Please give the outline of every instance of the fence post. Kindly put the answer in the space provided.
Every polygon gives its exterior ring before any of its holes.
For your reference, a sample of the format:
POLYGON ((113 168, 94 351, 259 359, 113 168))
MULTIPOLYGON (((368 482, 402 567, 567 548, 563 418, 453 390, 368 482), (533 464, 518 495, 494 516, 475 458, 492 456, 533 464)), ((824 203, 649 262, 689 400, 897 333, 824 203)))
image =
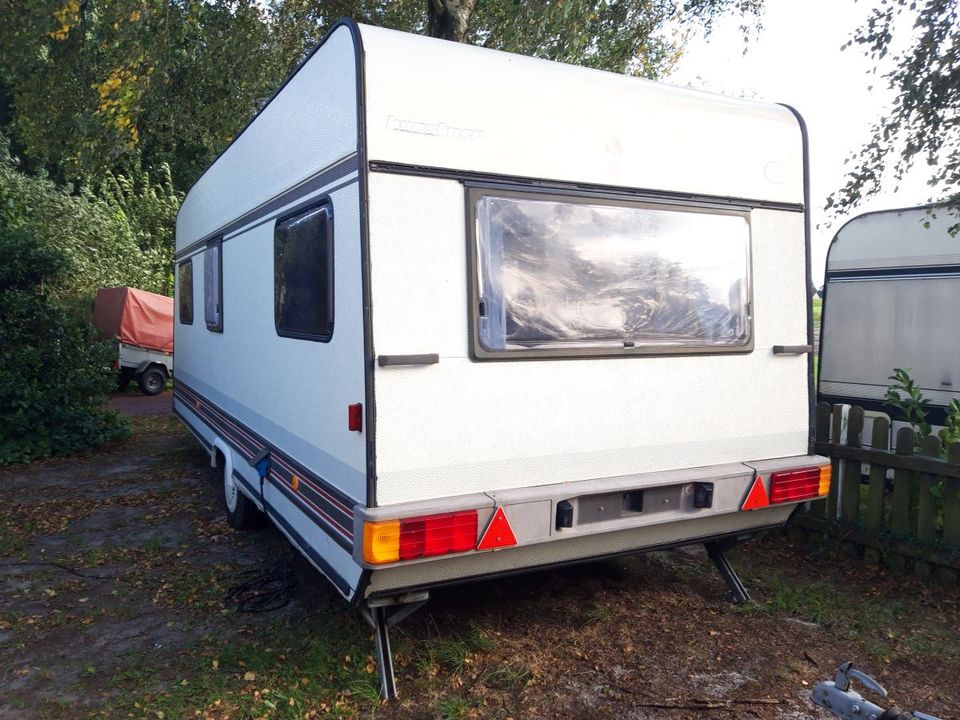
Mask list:
MULTIPOLYGON (((818 442, 830 442, 830 431, 832 416, 832 408, 830 404, 825 402, 820 402, 816 408, 815 437, 818 442)), ((820 519, 825 518, 828 501, 825 497, 824 499, 812 501, 809 508, 808 515, 813 518, 820 519)))
MULTIPOLYGON (((843 485, 840 491, 840 519, 846 523, 856 525, 859 517, 860 493, 860 484, 862 468, 862 461, 857 459, 844 460, 843 485)), ((855 406, 850 409, 848 417, 848 431, 845 445, 851 448, 860 448, 862 444, 862 435, 864 420, 864 411, 860 406, 855 406)))
MULTIPOLYGON (((842 523, 857 528, 860 512, 860 504, 862 461, 857 459, 851 460, 844 460, 843 484, 840 490, 840 513, 839 518, 842 523)), ((864 410, 858 406, 852 406, 849 412, 846 445, 852 448, 860 448, 862 444, 862 436, 864 421, 864 410)), ((854 542, 844 542, 842 548, 846 554, 853 556, 858 555, 858 545, 854 542)))
MULTIPOLYGON (((939 483, 940 477, 929 473, 921 473, 918 482, 918 495, 917 504, 918 508, 916 537, 919 541, 929 543, 936 540, 936 524, 937 514, 936 499, 932 489, 939 483)), ((941 443, 937 435, 931 435, 925 438, 921 450, 922 455, 939 459, 941 455, 941 443)), ((930 575, 933 567, 930 563, 918 559, 915 563, 916 574, 925 577, 930 575)))
MULTIPOLYGON (((886 468, 875 462, 871 464, 866 516, 866 528, 869 540, 874 546, 865 548, 865 561, 870 564, 879 564, 881 557, 879 546, 879 537, 883 519, 886 468)), ((884 417, 878 417, 874 420, 872 432, 871 445, 874 450, 888 451, 889 421, 884 417)))
MULTIPOLYGON (((839 485, 841 474, 842 461, 836 457, 831 457, 831 475, 832 479, 826 503, 826 520, 835 521, 838 516, 838 501, 839 485)), ((836 404, 832 410, 832 417, 830 439, 833 445, 842 445, 841 431, 842 425, 842 407, 836 404)))
MULTIPOLYGON (((946 478, 943 499, 943 542, 946 547, 956 552, 960 552, 960 479, 954 478, 946 478)), ((947 455, 949 463, 960 464, 960 442, 955 442, 948 447, 947 455)), ((957 583, 960 575, 957 570, 950 568, 941 568, 941 577, 948 582, 957 583)))
MULTIPOLYGON (((894 485, 891 502, 891 531, 894 536, 903 537, 908 535, 910 529, 911 471, 903 469, 895 469, 894 485)), ((897 434, 896 447, 896 455, 909 456, 913 454, 914 446, 914 431, 908 427, 901 427, 897 434)), ((890 565, 895 568, 902 570, 905 566, 905 558, 901 555, 891 552, 890 565)))

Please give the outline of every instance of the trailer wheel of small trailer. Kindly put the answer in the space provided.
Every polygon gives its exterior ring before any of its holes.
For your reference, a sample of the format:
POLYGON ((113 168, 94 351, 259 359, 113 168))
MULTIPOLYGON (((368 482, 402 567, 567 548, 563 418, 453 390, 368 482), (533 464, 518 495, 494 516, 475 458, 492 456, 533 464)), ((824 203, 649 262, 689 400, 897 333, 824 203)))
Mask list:
POLYGON ((149 367, 137 374, 137 382, 141 392, 149 396, 153 396, 158 394, 163 391, 166 385, 167 375, 165 369, 160 366, 154 365, 149 367))
POLYGON ((117 390, 121 392, 125 390, 133 379, 135 374, 133 368, 122 367, 119 372, 117 378, 117 390))

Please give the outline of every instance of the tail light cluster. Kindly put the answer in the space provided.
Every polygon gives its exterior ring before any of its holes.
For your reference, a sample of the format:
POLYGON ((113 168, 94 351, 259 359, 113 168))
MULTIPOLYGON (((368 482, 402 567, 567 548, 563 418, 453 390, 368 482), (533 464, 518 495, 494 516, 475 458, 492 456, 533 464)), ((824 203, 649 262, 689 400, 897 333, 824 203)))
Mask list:
POLYGON ((775 472, 770 475, 770 504, 808 500, 827 495, 829 491, 831 479, 831 465, 808 467, 775 472))
POLYGON ((364 542, 363 555, 366 562, 380 564, 473 550, 477 548, 478 515, 476 509, 458 512, 366 523, 364 525, 364 542))

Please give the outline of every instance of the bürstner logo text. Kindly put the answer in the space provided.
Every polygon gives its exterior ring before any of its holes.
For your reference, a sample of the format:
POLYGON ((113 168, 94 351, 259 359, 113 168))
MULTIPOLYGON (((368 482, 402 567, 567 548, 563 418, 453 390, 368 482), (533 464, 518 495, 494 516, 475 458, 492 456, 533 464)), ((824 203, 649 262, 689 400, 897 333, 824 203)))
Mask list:
POLYGON ((405 119, 390 115, 387 121, 387 129, 418 134, 469 140, 475 140, 483 138, 484 134, 481 130, 451 126, 442 122, 436 123, 405 119))

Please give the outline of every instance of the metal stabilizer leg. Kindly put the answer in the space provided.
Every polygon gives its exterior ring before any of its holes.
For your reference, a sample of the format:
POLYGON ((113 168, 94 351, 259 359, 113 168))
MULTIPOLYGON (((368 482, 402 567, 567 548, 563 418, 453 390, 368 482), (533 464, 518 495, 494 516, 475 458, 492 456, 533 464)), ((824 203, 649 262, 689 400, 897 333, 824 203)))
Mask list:
POLYGON ((367 602, 362 611, 364 617, 374 630, 375 651, 380 680, 380 694, 383 699, 394 700, 397 696, 389 634, 389 628, 396 624, 426 603, 429 598, 429 594, 424 592, 392 597, 375 599, 367 602), (396 608, 391 614, 389 608, 396 608))
POLYGON ((716 566, 720 574, 726 583, 735 603, 745 603, 750 601, 749 593, 726 556, 724 552, 736 543, 728 541, 709 541, 704 544, 709 556, 716 566))
POLYGON ((380 694, 383 699, 391 700, 396 698, 396 687, 389 636, 389 629, 385 607, 376 607, 370 609, 374 622, 374 631, 375 651, 380 680, 380 694))

